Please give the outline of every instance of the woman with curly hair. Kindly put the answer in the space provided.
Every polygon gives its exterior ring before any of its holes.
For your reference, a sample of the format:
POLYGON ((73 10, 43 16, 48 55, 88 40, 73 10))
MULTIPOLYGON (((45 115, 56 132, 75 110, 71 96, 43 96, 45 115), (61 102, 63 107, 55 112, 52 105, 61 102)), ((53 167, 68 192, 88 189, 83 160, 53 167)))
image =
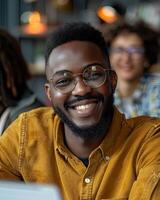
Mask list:
POLYGON ((115 94, 115 105, 129 118, 141 115, 146 115, 156 117, 160 117, 160 73, 150 73, 151 66, 155 65, 158 61, 159 51, 159 33, 153 29, 143 22, 138 22, 134 24, 130 24, 123 21, 119 23, 115 24, 109 28, 107 27, 103 27, 103 30, 106 41, 110 48, 110 59, 112 67, 116 72, 118 76, 118 83, 117 88, 115 94))

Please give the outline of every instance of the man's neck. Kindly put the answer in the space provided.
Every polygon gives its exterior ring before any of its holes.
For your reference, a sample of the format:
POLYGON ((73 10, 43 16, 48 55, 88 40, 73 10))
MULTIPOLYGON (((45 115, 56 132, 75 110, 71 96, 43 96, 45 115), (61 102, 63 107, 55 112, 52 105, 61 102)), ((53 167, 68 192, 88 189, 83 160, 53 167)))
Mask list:
POLYGON ((88 158, 90 154, 95 148, 99 146, 102 141, 104 137, 104 135, 100 137, 96 138, 92 137, 88 138, 82 138, 73 133, 66 125, 64 129, 65 135, 64 133, 65 138, 65 142, 67 147, 69 148, 71 152, 79 158, 88 158))

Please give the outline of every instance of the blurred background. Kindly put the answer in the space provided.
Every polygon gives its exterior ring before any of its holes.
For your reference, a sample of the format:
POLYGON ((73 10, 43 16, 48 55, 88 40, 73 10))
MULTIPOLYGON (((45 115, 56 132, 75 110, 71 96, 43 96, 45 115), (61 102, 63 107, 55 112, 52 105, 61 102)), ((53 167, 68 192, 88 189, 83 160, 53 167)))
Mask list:
POLYGON ((29 64, 29 67, 32 74, 44 74, 44 54, 45 42, 47 34, 56 29, 60 25, 66 22, 77 21, 82 21, 89 22, 94 25, 98 26, 103 23, 112 23, 120 17, 124 17, 128 21, 132 23, 137 20, 142 19, 155 29, 160 31, 160 0, 127 0, 111 1, 107 0, 103 1, 99 0, 0 0, 0 27, 1 27, 7 30, 17 38, 20 42, 23 54, 29 64))

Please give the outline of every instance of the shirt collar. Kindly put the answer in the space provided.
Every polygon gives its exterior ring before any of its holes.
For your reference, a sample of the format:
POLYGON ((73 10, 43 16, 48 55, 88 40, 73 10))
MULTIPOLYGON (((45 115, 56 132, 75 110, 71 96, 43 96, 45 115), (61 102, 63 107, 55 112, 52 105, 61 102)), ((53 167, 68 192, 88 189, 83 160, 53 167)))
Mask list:
MULTIPOLYGON (((108 131, 107 130, 107 134, 103 141, 97 149, 100 149, 102 156, 105 160, 109 158, 112 154, 115 148, 115 146, 120 137, 120 133, 123 125, 123 132, 124 130, 124 122, 126 121, 124 115, 122 114, 114 107, 114 111, 113 120, 112 119, 111 125, 108 131)), ((61 122, 60 118, 56 115, 55 116, 55 121, 53 129, 56 133, 54 137, 55 137, 55 141, 56 149, 58 149, 61 154, 67 159, 70 154, 70 152, 67 148, 64 143, 63 125, 61 122)), ((128 131, 125 132, 128 133, 128 131)))
POLYGON ((114 108, 114 113, 110 128, 109 129, 107 132, 106 136, 101 144, 99 148, 100 148, 104 159, 108 158, 109 157, 114 153, 112 152, 116 149, 115 148, 117 142, 120 138, 120 133, 122 129, 122 125, 124 127, 125 118, 124 115, 119 112, 115 106, 114 108))

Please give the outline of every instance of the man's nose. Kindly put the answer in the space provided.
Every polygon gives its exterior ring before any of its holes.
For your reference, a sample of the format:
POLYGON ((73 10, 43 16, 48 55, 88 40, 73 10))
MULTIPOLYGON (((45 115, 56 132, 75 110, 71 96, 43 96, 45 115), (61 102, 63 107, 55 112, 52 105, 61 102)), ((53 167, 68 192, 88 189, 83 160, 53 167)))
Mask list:
POLYGON ((76 96, 79 95, 77 96, 82 96, 90 92, 91 92, 92 88, 86 84, 84 82, 82 78, 80 77, 78 78, 77 79, 75 87, 72 92, 72 95, 76 96))

